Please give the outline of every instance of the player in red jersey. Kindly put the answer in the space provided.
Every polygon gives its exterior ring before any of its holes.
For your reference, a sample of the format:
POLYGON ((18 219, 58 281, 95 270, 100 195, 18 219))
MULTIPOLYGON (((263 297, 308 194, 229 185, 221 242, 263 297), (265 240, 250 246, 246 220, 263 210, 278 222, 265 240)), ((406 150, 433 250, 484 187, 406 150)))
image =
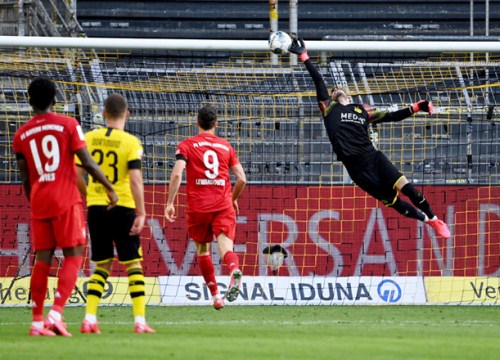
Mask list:
POLYGON ((82 209, 82 199, 77 186, 77 177, 75 161, 75 153, 79 158, 87 171, 106 188, 110 202, 110 206, 114 206, 118 200, 111 184, 87 151, 84 135, 76 119, 51 112, 55 102, 56 88, 54 82, 47 78, 36 78, 28 87, 29 102, 33 109, 35 116, 17 130, 14 136, 13 145, 25 192, 30 202, 32 223, 32 241, 36 259, 31 275, 30 288, 33 303, 32 312, 33 321, 30 330, 30 336, 52 336, 56 335, 71 336, 62 320, 62 314, 64 306, 74 288, 82 261, 83 246, 86 241, 86 235, 82 209), (53 305, 44 324, 43 317, 43 309, 48 283, 48 278, 54 252, 56 248, 62 248, 64 261, 58 277, 58 284, 53 305))
POLYGON ((202 274, 214 300, 214 308, 218 310, 224 307, 224 300, 219 293, 210 252, 210 245, 216 235, 220 255, 230 272, 231 278, 225 297, 230 303, 238 298, 242 277, 238 257, 233 251, 233 241, 235 237, 236 215, 239 211, 237 201, 246 184, 246 176, 234 150, 228 141, 215 135, 215 130, 217 126, 217 117, 215 109, 210 106, 203 106, 198 112, 197 126, 199 134, 181 142, 178 146, 176 153, 176 161, 171 175, 167 202, 165 212, 165 218, 172 223, 176 218, 174 202, 180 186, 184 169, 186 169, 187 197, 187 230, 189 237, 195 241, 197 248, 197 258, 202 274), (229 170, 235 175, 236 180, 233 190, 231 186, 229 170))

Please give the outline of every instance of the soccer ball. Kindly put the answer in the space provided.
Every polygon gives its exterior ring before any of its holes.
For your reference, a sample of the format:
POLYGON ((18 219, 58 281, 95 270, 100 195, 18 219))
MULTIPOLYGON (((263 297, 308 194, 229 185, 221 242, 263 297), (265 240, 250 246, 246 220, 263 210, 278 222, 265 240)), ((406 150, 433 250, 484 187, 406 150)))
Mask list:
POLYGON ((286 33, 282 31, 278 31, 271 34, 268 41, 270 51, 275 54, 282 55, 287 54, 290 47, 292 43, 292 38, 286 33))

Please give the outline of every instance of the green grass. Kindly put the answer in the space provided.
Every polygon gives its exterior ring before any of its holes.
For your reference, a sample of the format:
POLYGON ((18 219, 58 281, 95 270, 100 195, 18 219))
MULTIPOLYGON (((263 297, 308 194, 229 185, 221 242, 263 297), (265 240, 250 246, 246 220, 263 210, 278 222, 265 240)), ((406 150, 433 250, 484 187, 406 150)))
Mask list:
POLYGON ((0 359, 82 359, 89 360, 112 359, 454 359, 498 359, 500 351, 500 307, 492 306, 312 306, 228 306, 219 312, 209 307, 148 307, 147 312, 148 323, 159 332, 155 334, 133 334, 131 307, 100 307, 99 312, 102 335, 84 335, 79 333, 80 322, 84 311, 83 307, 69 307, 64 311, 69 330, 73 332, 73 338, 28 337, 28 331, 31 317, 29 308, 0 308, 0 359))

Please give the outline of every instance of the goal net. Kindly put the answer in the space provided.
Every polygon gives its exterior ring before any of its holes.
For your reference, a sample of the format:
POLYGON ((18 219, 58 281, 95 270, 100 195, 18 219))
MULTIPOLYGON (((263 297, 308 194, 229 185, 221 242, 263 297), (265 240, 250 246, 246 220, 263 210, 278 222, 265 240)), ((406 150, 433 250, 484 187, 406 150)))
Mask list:
MULTIPOLYGON (((145 151, 143 170, 148 217, 142 240, 149 304, 210 304, 210 297, 196 263, 195 246, 186 235, 184 185, 177 200, 178 220, 170 225, 163 217, 170 174, 175 160, 176 144, 196 133, 196 112, 202 103, 216 106, 219 118, 218 135, 231 141, 246 172, 249 183, 240 200, 235 251, 239 256, 245 278, 238 304, 417 304, 424 303, 499 304, 500 250, 500 193, 499 160, 500 52, 437 52, 363 51, 310 50, 311 59, 316 62, 328 86, 343 86, 355 101, 391 111, 425 98, 433 101, 437 112, 432 117, 422 112, 399 123, 385 123, 372 129, 374 144, 422 191, 438 216, 449 224, 452 235, 447 241, 437 236, 431 228, 388 209, 355 186, 333 153, 319 113, 312 80, 302 64, 291 65, 286 55, 275 65, 265 51, 141 49, 87 49, 11 46, 0 49, 0 292, 2 305, 29 304, 29 279, 34 258, 30 245, 30 217, 11 145, 15 130, 32 116, 27 95, 28 84, 36 76, 48 76, 56 82, 59 91, 55 111, 76 117, 85 131, 104 125, 102 116, 103 100, 113 92, 127 97, 131 113, 125 129, 142 140, 145 151)), ((103 304, 129 304, 127 273, 116 263, 103 297, 103 304)), ((86 281, 94 269, 87 252, 83 269, 70 303, 85 303, 86 281)), ((228 272, 213 245, 213 257, 222 292, 228 283, 228 272)), ((56 257, 50 274, 56 277, 62 257, 56 257)), ((48 303, 54 297, 49 290, 48 303)))

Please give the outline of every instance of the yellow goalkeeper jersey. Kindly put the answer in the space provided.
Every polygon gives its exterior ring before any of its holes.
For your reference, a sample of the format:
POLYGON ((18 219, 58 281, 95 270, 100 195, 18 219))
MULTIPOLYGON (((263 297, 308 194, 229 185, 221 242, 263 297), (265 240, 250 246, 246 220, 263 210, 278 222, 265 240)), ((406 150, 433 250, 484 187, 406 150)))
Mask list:
MULTIPOLYGON (((117 205, 130 208, 135 208, 135 203, 130 186, 130 182, 129 169, 140 169, 143 152, 143 148, 138 138, 124 131, 112 128, 99 128, 86 133, 85 136, 89 152, 112 184, 119 199, 117 205)), ((109 201, 105 188, 90 176, 87 187, 87 206, 98 205, 107 205, 109 201)), ((77 157, 77 164, 81 166, 81 163, 77 157)))

